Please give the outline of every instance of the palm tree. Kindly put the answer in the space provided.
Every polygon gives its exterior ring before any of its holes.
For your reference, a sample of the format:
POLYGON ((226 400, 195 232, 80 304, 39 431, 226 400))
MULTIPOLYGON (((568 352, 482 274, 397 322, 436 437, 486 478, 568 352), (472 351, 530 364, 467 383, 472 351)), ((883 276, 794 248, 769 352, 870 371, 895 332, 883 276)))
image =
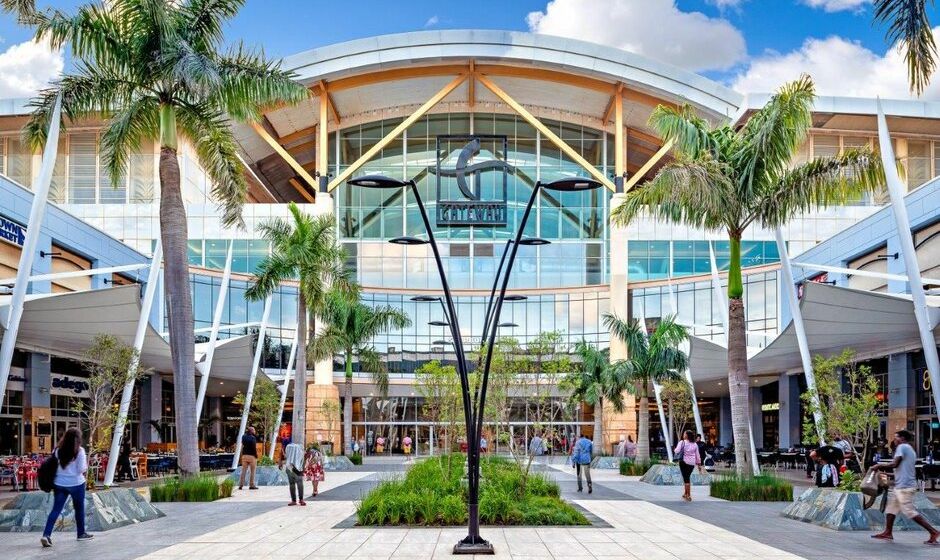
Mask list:
POLYGON ((616 412, 624 411, 623 392, 628 388, 627 384, 631 365, 625 361, 613 367, 609 361, 609 349, 600 349, 581 340, 574 349, 581 361, 580 369, 566 375, 562 383, 571 389, 571 400, 575 402, 584 402, 594 407, 594 450, 599 453, 605 448, 603 429, 603 408, 606 402, 611 404, 616 412))
POLYGON ((309 351, 315 360, 329 359, 336 353, 343 353, 345 372, 345 390, 343 412, 343 428, 344 454, 351 453, 352 429, 352 385, 354 360, 358 360, 360 371, 369 371, 383 398, 388 392, 389 380, 387 372, 379 354, 371 344, 371 340, 378 335, 393 329, 397 330, 411 326, 411 319, 400 309, 389 306, 368 306, 341 293, 330 291, 326 297, 321 317, 327 325, 322 334, 310 343, 309 351))
POLYGON ((238 12, 245 0, 112 0, 79 6, 72 15, 56 9, 37 10, 33 0, 2 0, 2 8, 16 11, 21 21, 36 28, 36 40, 49 40, 54 49, 69 47, 76 61, 74 71, 43 92, 32 102, 33 112, 24 130, 28 141, 36 149, 43 144, 57 96, 61 95, 63 112, 70 123, 103 115, 108 120, 101 138, 103 165, 115 187, 123 180, 131 153, 147 140, 159 141, 160 229, 164 258, 164 283, 169 317, 179 466, 184 475, 199 473, 197 430, 195 418, 194 330, 187 252, 187 219, 180 186, 180 171, 177 153, 181 136, 193 145, 199 162, 214 184, 212 195, 220 204, 223 224, 230 226, 241 224, 241 209, 248 187, 228 119, 256 120, 262 106, 300 101, 308 96, 307 88, 293 81, 293 74, 280 69, 279 64, 239 44, 221 53, 224 25, 238 12))
POLYGON ((278 290, 282 282, 299 279, 297 307, 297 347, 294 382, 292 427, 295 441, 304 446, 306 426, 305 418, 307 357, 306 348, 310 313, 317 314, 323 305, 330 286, 351 298, 358 298, 358 288, 353 277, 344 265, 345 254, 335 241, 335 222, 332 215, 313 217, 301 211, 296 204, 290 203, 288 207, 291 219, 274 218, 261 224, 259 230, 263 238, 271 243, 271 253, 258 266, 255 279, 246 292, 246 298, 250 300, 263 300, 278 290))
POLYGON ((875 20, 888 25, 886 38, 892 45, 897 44, 902 51, 907 65, 910 91, 920 96, 929 84, 932 75, 936 68, 937 50, 930 21, 927 12, 927 0, 874 0, 874 14, 875 20))
POLYGON ((606 328, 626 345, 629 358, 625 361, 630 364, 627 377, 627 387, 639 399, 638 418, 637 461, 648 461, 650 456, 649 439, 649 385, 683 380, 681 372, 689 365, 686 354, 680 350, 679 345, 689 337, 685 327, 676 323, 674 317, 663 317, 651 334, 646 332, 646 326, 634 319, 627 323, 615 315, 606 312, 604 319, 606 328))
POLYGON ((663 139, 674 143, 676 159, 661 168, 655 177, 627 195, 625 201, 611 213, 611 220, 624 225, 645 210, 655 217, 708 230, 725 230, 729 238, 730 258, 728 277, 728 381, 732 410, 732 422, 738 471, 744 473, 749 467, 746 442, 750 442, 746 341, 741 264, 741 236, 752 223, 768 229, 780 227, 797 214, 855 199, 884 183, 880 160, 867 149, 850 149, 835 157, 821 158, 799 165, 792 165, 792 156, 805 140, 812 122, 811 111, 815 95, 814 83, 807 75, 797 80, 785 85, 739 129, 728 124, 712 127, 688 106, 676 108, 659 106, 653 112, 648 123, 663 139))

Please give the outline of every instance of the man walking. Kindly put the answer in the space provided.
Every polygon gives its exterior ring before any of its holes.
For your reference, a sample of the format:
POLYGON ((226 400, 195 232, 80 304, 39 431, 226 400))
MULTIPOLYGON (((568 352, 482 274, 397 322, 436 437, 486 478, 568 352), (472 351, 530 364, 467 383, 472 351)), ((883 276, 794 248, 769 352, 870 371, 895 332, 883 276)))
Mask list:
POLYGON ((297 505, 299 499, 299 506, 307 506, 303 498, 304 494, 303 485, 303 477, 305 466, 305 453, 303 447, 296 443, 289 443, 285 449, 285 470, 288 478, 291 501, 288 505, 293 506, 297 505))
POLYGON ((577 474, 578 492, 582 492, 582 469, 587 482, 588 490, 588 494, 592 493, 592 483, 590 470, 590 466, 592 458, 593 442, 582 433, 575 443, 572 450, 572 462, 576 469, 577 474))
POLYGON ((257 463, 257 443, 256 432, 253 427, 248 427, 245 434, 241 437, 241 471, 239 479, 239 490, 243 489, 246 471, 250 468, 249 490, 256 490, 255 480, 257 463))
POLYGON ((895 453, 892 463, 882 465, 876 464, 872 466, 870 470, 880 470, 893 469, 894 475, 894 485, 889 491, 886 509, 886 521, 884 531, 871 537, 882 540, 893 540, 893 527, 897 514, 901 513, 928 531, 931 537, 923 544, 934 545, 940 545, 938 538, 940 534, 914 507, 913 503, 917 486, 915 465, 916 461, 916 454, 913 448, 909 443, 913 435, 907 430, 899 430, 894 436, 895 453))

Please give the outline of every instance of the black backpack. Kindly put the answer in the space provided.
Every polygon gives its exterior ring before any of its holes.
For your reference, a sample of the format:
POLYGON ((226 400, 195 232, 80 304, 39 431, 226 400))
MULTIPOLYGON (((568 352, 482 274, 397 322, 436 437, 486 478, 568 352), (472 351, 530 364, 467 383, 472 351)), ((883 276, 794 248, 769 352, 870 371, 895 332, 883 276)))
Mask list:
POLYGON ((57 458, 56 450, 53 450, 53 453, 47 458, 42 463, 38 470, 37 482, 40 489, 45 492, 51 492, 54 487, 54 482, 57 472, 59 466, 59 462, 57 458))

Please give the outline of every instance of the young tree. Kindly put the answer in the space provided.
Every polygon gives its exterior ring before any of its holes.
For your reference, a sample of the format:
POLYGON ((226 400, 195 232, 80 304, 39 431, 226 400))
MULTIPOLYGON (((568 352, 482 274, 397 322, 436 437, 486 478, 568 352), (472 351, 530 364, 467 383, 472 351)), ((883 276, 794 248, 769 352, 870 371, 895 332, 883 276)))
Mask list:
POLYGON ((668 380, 662 385, 660 396, 664 404, 674 441, 680 440, 688 425, 694 421, 692 402, 693 395, 692 388, 684 378, 680 379, 668 380))
POLYGON ((358 361, 360 371, 369 372, 382 395, 387 395, 389 380, 385 365, 371 343, 373 338, 388 331, 408 328, 412 322, 401 309, 389 306, 368 306, 336 290, 331 290, 325 297, 321 316, 328 326, 311 343, 308 350, 315 360, 331 358, 336 353, 343 353, 345 368, 345 391, 343 421, 344 454, 352 454, 352 383, 354 368, 354 360, 358 361))
POLYGON ((625 376, 625 385, 639 400, 637 459, 640 462, 648 461, 650 456, 649 441, 649 388, 652 383, 664 384, 669 381, 681 380, 681 373, 688 365, 687 356, 679 347, 682 342, 688 338, 687 328, 675 322, 674 317, 664 317, 650 334, 646 332, 646 324, 641 325, 635 318, 628 323, 623 321, 615 315, 608 313, 604 317, 605 326, 627 346, 629 359, 613 364, 615 368, 629 363, 625 376))
POLYGON ((261 107, 302 101, 310 95, 307 89, 263 54, 238 44, 223 51, 224 27, 241 8, 245 0, 111 0, 79 5, 72 14, 53 8, 38 10, 33 0, 2 0, 3 8, 17 12, 20 21, 35 28, 37 40, 48 40, 54 49, 70 47, 75 62, 73 71, 45 90, 32 103, 34 110, 25 128, 26 138, 35 149, 45 143, 45 137, 56 100, 60 95, 66 122, 80 125, 83 119, 104 117, 108 120, 101 138, 102 167, 115 187, 125 178, 130 154, 145 141, 159 141, 160 229, 164 258, 164 283, 169 321, 179 466, 183 476, 199 474, 199 463, 195 403, 194 326, 187 249, 187 218, 181 190, 178 151, 181 139, 186 139, 195 149, 198 161, 213 183, 212 195, 221 207, 223 224, 233 227, 242 223, 241 210, 248 187, 229 120, 259 120, 261 107))
POLYGON ((746 334, 741 265, 741 237, 752 223, 769 230, 782 226, 795 215, 831 205, 843 204, 875 189, 884 182, 880 161, 866 149, 850 149, 835 157, 817 158, 807 163, 792 166, 793 155, 804 142, 811 126, 815 87, 808 75, 785 85, 740 128, 733 123, 712 126, 687 105, 678 108, 659 106, 652 113, 648 123, 664 141, 674 143, 675 160, 663 166, 653 179, 627 194, 625 201, 612 212, 611 220, 625 225, 642 212, 648 212, 654 217, 709 230, 724 230, 729 237, 730 259, 728 278, 728 378, 737 469, 739 473, 751 472, 751 463, 746 442, 750 441, 746 334))
POLYGON ((271 243, 272 252, 263 259, 255 272, 256 276, 245 295, 248 300, 263 300, 276 292, 284 281, 299 280, 297 314, 297 343, 293 401, 292 434, 297 443, 304 445, 306 432, 307 344, 311 310, 314 318, 321 312, 328 290, 333 289, 352 299, 358 299, 358 289, 353 274, 344 267, 345 254, 335 241, 335 223, 332 215, 313 217, 303 212, 293 202, 288 205, 290 219, 276 218, 263 222, 258 228, 262 236, 271 243))
MULTIPOLYGON (((251 425, 256 426, 257 433, 266 439, 275 433, 275 429, 280 423, 280 392, 275 383, 266 377, 260 375, 257 380, 252 394, 251 405, 249 412, 249 421, 251 425)), ((244 406, 246 396, 239 391, 233 399, 233 403, 239 406, 244 406)))
POLYGON ((822 414, 823 434, 840 435, 856 449, 862 448, 858 463, 864 467, 869 450, 868 446, 880 425, 879 409, 883 403, 879 398, 880 387, 877 378, 873 375, 869 366, 856 364, 854 349, 845 349, 842 353, 829 358, 818 355, 813 356, 813 364, 819 397, 818 406, 808 391, 801 395, 806 411, 803 428, 804 438, 808 443, 819 443, 812 416, 818 411, 822 414))
POLYGON ((97 335, 92 344, 82 355, 82 365, 89 374, 87 380, 89 397, 87 405, 78 399, 74 409, 85 422, 89 433, 89 444, 91 453, 105 451, 109 448, 112 436, 112 428, 117 420, 118 408, 124 385, 132 379, 137 380, 147 373, 140 367, 135 349, 121 342, 117 337, 110 335, 97 335))
MULTIPOLYGON (((444 449, 449 452, 449 446, 453 425, 457 420, 461 405, 460 386, 458 376, 455 367, 451 365, 443 366, 437 359, 423 364, 415 370, 416 386, 418 393, 424 398, 423 413, 431 424, 431 430, 440 423, 446 423, 444 449)), ((440 436, 438 433, 435 443, 440 436)))

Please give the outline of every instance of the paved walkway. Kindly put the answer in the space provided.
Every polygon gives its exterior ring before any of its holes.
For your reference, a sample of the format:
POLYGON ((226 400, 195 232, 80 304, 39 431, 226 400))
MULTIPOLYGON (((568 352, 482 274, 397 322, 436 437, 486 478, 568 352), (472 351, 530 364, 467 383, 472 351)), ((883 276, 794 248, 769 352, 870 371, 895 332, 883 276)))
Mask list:
MULTIPOLYGON (((483 528, 483 534, 497 547, 496 559, 548 560, 629 559, 758 559, 767 560, 809 558, 938 558, 937 551, 919 544, 924 536, 918 532, 899 533, 894 544, 871 542, 867 534, 839 533, 780 518, 780 504, 739 504, 710 499, 705 488, 695 488, 693 503, 682 502, 677 487, 653 487, 609 471, 594 471, 594 494, 577 493, 572 470, 559 465, 542 469, 562 486, 563 496, 607 522, 610 528, 483 528)), ((227 559, 332 559, 451 558, 452 547, 466 532, 461 528, 334 528, 355 513, 356 500, 390 473, 363 471, 328 474, 320 495, 305 507, 286 507, 287 489, 283 487, 237 492, 233 498, 209 504, 160 504, 166 518, 98 534, 93 541, 77 543, 73 534, 56 533, 54 549, 40 549, 37 534, 0 534, 0 558, 86 558, 95 560, 193 558, 200 560, 227 559)))

